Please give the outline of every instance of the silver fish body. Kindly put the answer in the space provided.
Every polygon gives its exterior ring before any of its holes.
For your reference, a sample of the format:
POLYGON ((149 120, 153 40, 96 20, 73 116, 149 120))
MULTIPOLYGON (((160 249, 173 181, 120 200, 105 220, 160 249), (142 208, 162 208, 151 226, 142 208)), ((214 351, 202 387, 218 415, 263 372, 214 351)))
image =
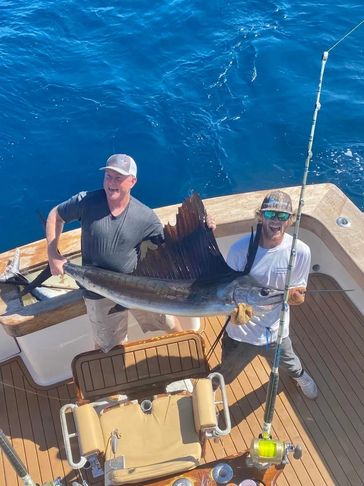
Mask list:
POLYGON ((182 316, 207 316, 219 314, 231 314, 239 303, 251 305, 254 313, 262 313, 283 302, 283 292, 273 289, 264 288, 252 277, 233 270, 215 280, 209 279, 185 280, 172 280, 124 274, 91 266, 82 266, 66 263, 64 267, 65 272, 77 281, 80 285, 88 290, 105 297, 127 308, 133 309, 137 308, 157 313, 170 314, 182 316))

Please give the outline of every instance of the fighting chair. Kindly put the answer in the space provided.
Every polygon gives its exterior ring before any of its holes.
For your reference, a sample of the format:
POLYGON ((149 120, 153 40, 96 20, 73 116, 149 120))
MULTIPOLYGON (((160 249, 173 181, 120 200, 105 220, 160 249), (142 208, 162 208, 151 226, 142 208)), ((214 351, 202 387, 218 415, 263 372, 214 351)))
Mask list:
POLYGON ((189 470, 198 466, 203 458, 206 439, 228 434, 231 429, 223 378, 218 372, 208 375, 208 366, 205 358, 203 341, 199 333, 185 332, 118 346, 106 354, 96 351, 79 355, 73 360, 73 369, 79 403, 64 405, 61 410, 61 420, 67 458, 71 466, 76 469, 84 467, 90 457, 97 455, 104 468, 105 486, 142 483, 152 479, 189 470), (194 377, 193 390, 166 391, 169 383, 194 377), (217 401, 212 386, 212 378, 220 387, 221 400, 217 401), (72 444, 76 439, 79 451, 79 460, 74 458, 72 444), (223 416, 223 426, 219 425, 217 417, 220 411, 223 416), (72 431, 70 415, 75 423, 72 431))

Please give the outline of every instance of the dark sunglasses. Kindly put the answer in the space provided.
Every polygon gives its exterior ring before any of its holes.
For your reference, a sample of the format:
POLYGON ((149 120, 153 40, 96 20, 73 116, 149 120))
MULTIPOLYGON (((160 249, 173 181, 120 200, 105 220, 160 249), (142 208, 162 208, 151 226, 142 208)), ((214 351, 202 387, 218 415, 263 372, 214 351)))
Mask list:
POLYGON ((265 210, 261 212, 264 218, 265 219, 272 220, 275 218, 276 218, 280 221, 288 221, 289 217, 290 219, 291 214, 286 212, 280 212, 268 210, 265 210))

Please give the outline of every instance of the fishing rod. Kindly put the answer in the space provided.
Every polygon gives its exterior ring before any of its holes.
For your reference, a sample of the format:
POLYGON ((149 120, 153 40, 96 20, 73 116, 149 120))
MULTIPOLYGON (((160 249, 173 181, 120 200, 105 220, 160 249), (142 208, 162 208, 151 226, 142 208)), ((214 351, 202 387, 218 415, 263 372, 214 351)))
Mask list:
POLYGON ((304 198, 310 162, 312 158, 312 149, 317 120, 318 112, 321 108, 320 101, 321 92, 324 72, 329 53, 325 51, 322 56, 320 75, 315 104, 311 129, 308 142, 307 155, 305 161, 303 177, 300 193, 298 206, 294 228, 293 236, 285 284, 283 300, 280 316, 276 349, 268 386, 262 433, 263 438, 269 437, 271 429, 279 381, 279 368, 284 326, 286 316, 289 310, 288 302, 289 290, 291 284, 292 274, 292 270, 294 266, 296 253, 296 247, 304 202, 304 198))
POLYGON ((307 150, 296 218, 289 260, 285 282, 283 301, 281 308, 276 349, 272 369, 270 374, 267 392, 263 426, 261 435, 259 439, 253 439, 250 450, 251 461, 261 464, 272 463, 287 462, 287 453, 294 450, 294 457, 298 459, 302 453, 300 446, 294 447, 290 444, 280 441, 272 440, 271 435, 270 436, 279 382, 279 369, 285 319, 289 309, 288 301, 289 291, 296 254, 296 247, 304 202, 304 198, 310 164, 312 157, 312 150, 317 120, 318 113, 321 107, 320 100, 324 73, 329 54, 329 52, 335 48, 347 37, 364 23, 364 19, 329 49, 323 52, 318 86, 307 150))
MULTIPOLYGON (((0 428, 0 449, 2 449, 7 458, 14 469, 17 475, 23 482, 24 486, 40 486, 34 482, 20 458, 13 447, 3 431, 0 428)), ((54 480, 43 484, 43 486, 62 486, 63 483, 60 477, 59 477, 54 480)))

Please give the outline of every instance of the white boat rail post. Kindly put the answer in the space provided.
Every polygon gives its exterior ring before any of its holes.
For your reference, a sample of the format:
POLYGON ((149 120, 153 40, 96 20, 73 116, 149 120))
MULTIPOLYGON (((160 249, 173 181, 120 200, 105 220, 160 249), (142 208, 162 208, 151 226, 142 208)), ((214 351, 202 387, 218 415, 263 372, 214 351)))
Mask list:
POLYGON ((329 53, 332 50, 347 37, 364 23, 364 19, 322 55, 321 69, 309 139, 299 200, 292 242, 290 255, 285 283, 284 296, 281 310, 275 354, 268 385, 262 432, 259 439, 253 439, 250 450, 250 460, 257 464, 266 465, 270 463, 277 463, 277 460, 282 463, 286 463, 288 452, 294 452, 294 458, 300 459, 302 451, 299 445, 295 447, 291 444, 276 440, 272 440, 270 433, 271 429, 279 383, 279 369, 283 331, 286 313, 288 312, 288 298, 292 272, 296 254, 296 243, 298 236, 304 200, 304 196, 309 168, 312 157, 312 149, 318 113, 321 107, 320 102, 320 98, 324 73, 329 53))

